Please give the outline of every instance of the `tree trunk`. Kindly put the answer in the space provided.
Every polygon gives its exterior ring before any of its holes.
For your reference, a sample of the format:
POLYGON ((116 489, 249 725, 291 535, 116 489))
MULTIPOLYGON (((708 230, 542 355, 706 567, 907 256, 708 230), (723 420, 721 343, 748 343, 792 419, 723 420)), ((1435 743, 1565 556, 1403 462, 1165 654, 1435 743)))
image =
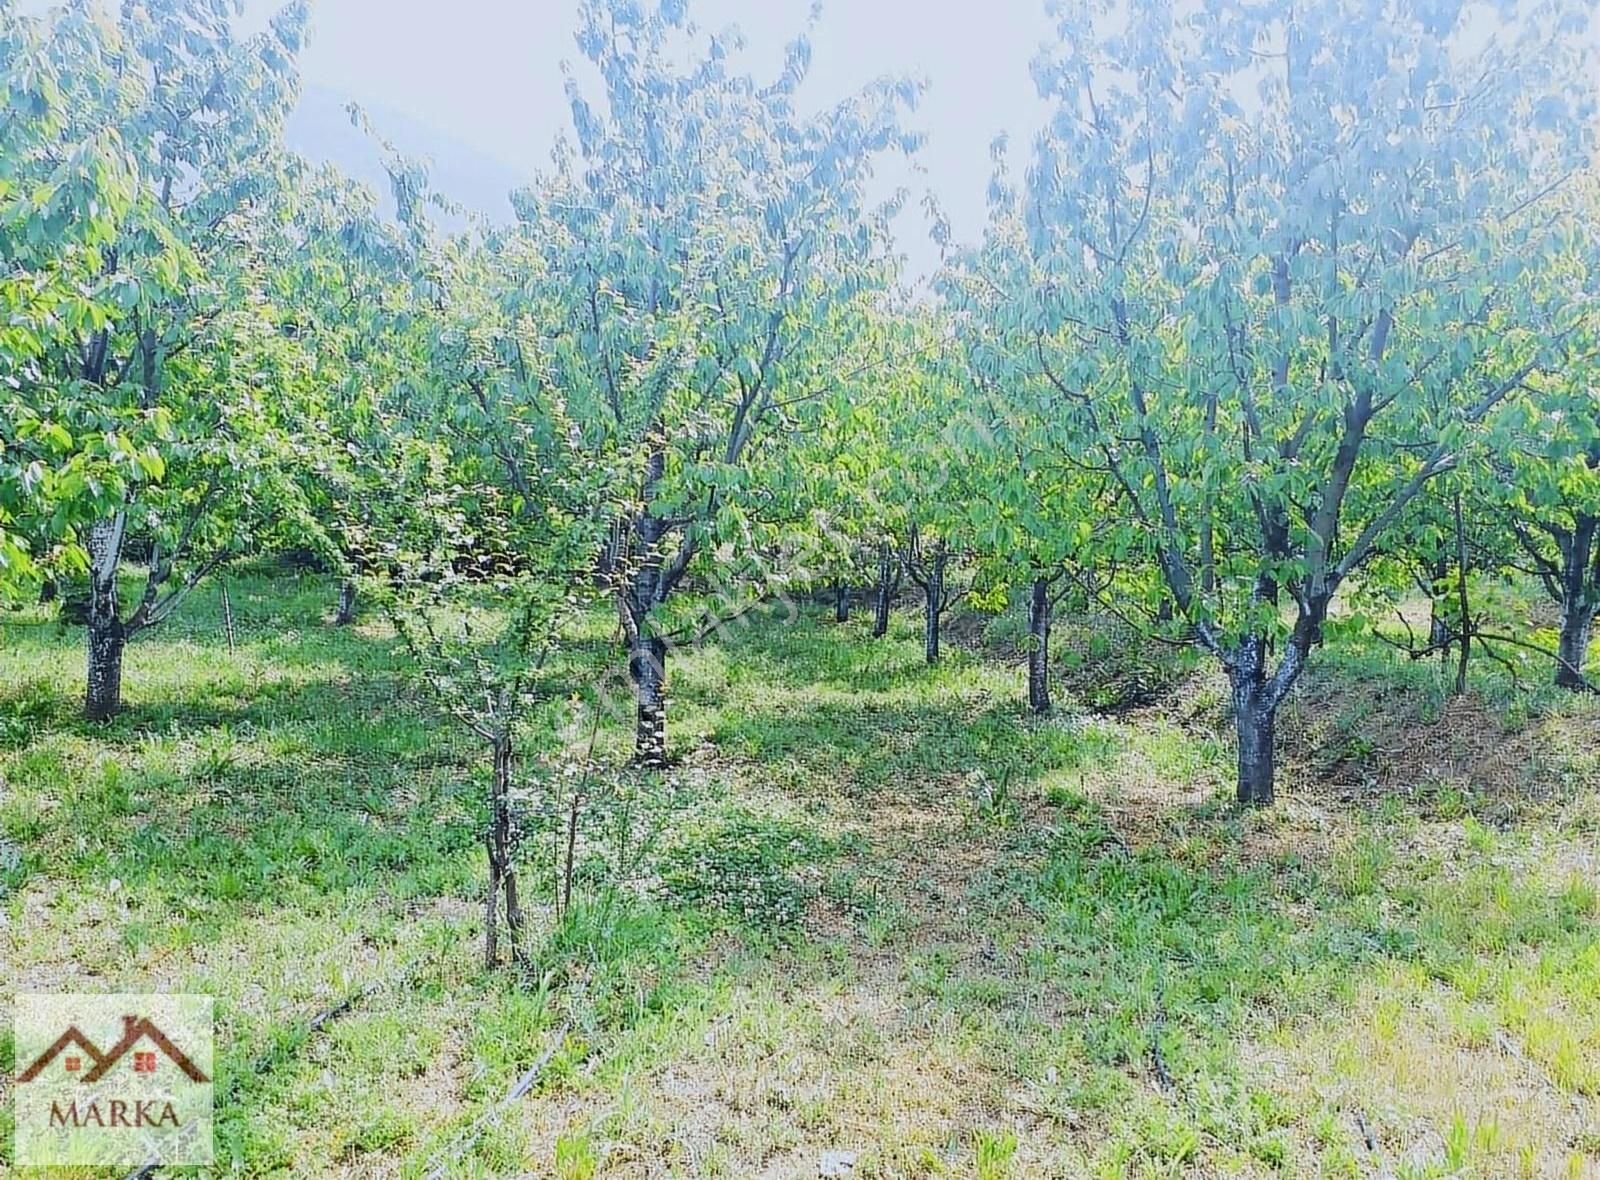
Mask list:
POLYGON ((928 665, 935 665, 940 657, 940 634, 941 618, 944 608, 944 586, 946 553, 942 541, 935 551, 929 566, 925 588, 925 660, 928 665))
POLYGON ((1262 636, 1249 636, 1239 645, 1231 673, 1233 703, 1238 744, 1237 801, 1242 806, 1270 806, 1274 801, 1276 703, 1271 700, 1265 675, 1266 641, 1262 636))
POLYGON ((1459 653, 1453 695, 1462 696, 1466 693, 1474 623, 1470 609, 1468 581, 1468 554, 1462 504, 1462 497, 1459 487, 1455 492, 1453 509, 1456 543, 1456 607, 1459 617, 1459 653))
POLYGON ((1235 689, 1235 720, 1239 746, 1237 788, 1237 800, 1241 806, 1270 806, 1274 799, 1274 766, 1276 709, 1262 704, 1254 694, 1235 689))
POLYGON ((1561 622, 1555 683, 1561 687, 1579 691, 1588 685, 1583 674, 1590 642, 1594 610, 1582 602, 1569 601, 1563 608, 1561 622))
POLYGON ((514 865, 512 820, 510 798, 512 787, 512 746, 509 736, 502 735, 493 742, 493 772, 491 792, 490 824, 486 840, 489 863, 489 885, 486 904, 485 963, 491 970, 498 964, 498 914, 503 894, 507 935, 511 943, 513 962, 521 963, 523 956, 521 937, 523 924, 514 865))
POLYGON ((873 638, 881 638, 887 635, 894 592, 894 557, 888 544, 883 544, 880 549, 875 604, 874 624, 872 634, 873 638))
POLYGON ((834 587, 835 605, 835 622, 841 624, 848 623, 850 614, 850 590, 844 582, 836 582, 834 587))
POLYGON ((1545 581, 1561 611, 1557 666, 1555 670, 1555 685, 1575 691, 1588 688, 1584 673, 1595 614, 1600 602, 1597 586, 1600 581, 1600 554, 1595 546, 1600 537, 1600 516, 1577 514, 1571 531, 1556 530, 1560 560, 1558 569, 1550 569, 1556 576, 1545 581))
POLYGON ((1029 615, 1028 684, 1029 707, 1036 714, 1048 714, 1051 710, 1049 679, 1049 647, 1052 607, 1050 596, 1050 580, 1036 577, 1032 585, 1029 615))
POLYGON ((629 669, 636 696, 636 725, 635 760, 642 766, 659 769, 666 767, 666 644, 664 640, 648 633, 647 625, 641 621, 639 638, 630 653, 629 669))
POLYGON ((123 656, 127 636, 122 621, 117 580, 125 532, 125 519, 120 515, 92 525, 89 540, 90 569, 85 716, 92 721, 106 720, 120 710, 123 656))
POLYGON ((351 626, 356 621, 357 591, 356 583, 350 579, 343 579, 339 588, 335 625, 340 626, 351 626))
POLYGON ((339 588, 338 602, 335 620, 335 626, 348 626, 354 623, 356 619, 357 591, 356 583, 351 579, 346 578, 342 581, 339 588))
POLYGON ((485 906, 485 941, 484 946, 485 968, 491 971, 498 966, 498 915, 500 888, 500 869, 495 850, 492 828, 485 836, 489 865, 489 878, 485 906))
POLYGON ((1430 603, 1429 645, 1439 653, 1442 660, 1447 659, 1453 636, 1448 617, 1448 599, 1450 588, 1447 583, 1448 567, 1443 558, 1427 562, 1428 591, 1430 603))
MULTIPOLYGON (((663 769, 666 765, 666 675, 667 641, 655 633, 654 611, 664 603, 693 553, 687 537, 670 566, 665 566, 661 557, 663 541, 671 529, 668 523, 647 510, 634 517, 632 527, 639 559, 627 572, 627 583, 621 594, 622 623, 628 644, 628 670, 636 692, 635 763, 649 769, 663 769)), ((646 501, 665 471, 665 450, 653 444, 648 456, 644 484, 646 501)))
POLYGON ((88 634, 87 681, 85 701, 85 717, 92 721, 103 721, 120 712, 123 657, 125 648, 125 638, 121 621, 114 618, 103 624, 90 623, 88 634))
POLYGON ((570 916, 572 899, 577 833, 581 800, 581 789, 574 789, 569 802, 565 846, 559 867, 559 879, 556 898, 556 915, 559 922, 570 916))

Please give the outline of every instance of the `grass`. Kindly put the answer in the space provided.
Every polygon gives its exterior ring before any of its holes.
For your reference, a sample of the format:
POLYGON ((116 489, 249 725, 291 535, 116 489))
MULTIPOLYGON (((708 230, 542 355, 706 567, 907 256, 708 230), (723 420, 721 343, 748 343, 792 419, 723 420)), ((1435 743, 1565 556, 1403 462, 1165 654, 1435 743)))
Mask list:
MULTIPOLYGON (((229 579, 237 636, 229 648, 214 589, 128 652, 127 712, 105 727, 75 720, 81 635, 28 610, 0 621, 0 990, 195 990, 217 996, 220 1173, 248 1176, 423 1176, 439 1161, 450 1176, 815 1177, 824 1154, 846 1153, 855 1177, 1600 1176, 1600 810, 1594 706, 1541 692, 1516 694, 1484 665, 1468 701, 1447 701, 1440 669, 1359 640, 1321 653, 1284 726, 1283 805, 1268 814, 1239 814, 1226 802, 1231 770, 1222 692, 1203 665, 1104 643, 1094 619, 1063 624, 1058 715, 1040 722, 1022 715, 1013 618, 976 626, 939 669, 923 668, 914 618, 875 643, 862 623, 766 618, 673 662, 672 748, 680 766, 663 777, 601 774, 582 813, 574 910, 558 925, 551 914, 559 800, 531 757, 525 859, 536 938, 523 973, 480 967, 484 758, 411 688, 383 626, 327 627, 332 586, 263 569, 229 579), (502 1110, 506 1088, 548 1054, 533 1091, 502 1110), (312 1017, 354 994, 349 1010, 313 1030, 312 1017)), ((609 645, 601 619, 585 624, 573 663, 551 671, 552 694, 581 683, 609 645)), ((523 743, 534 754, 559 744, 537 717, 523 743)), ((598 748, 618 765, 628 735, 607 727, 598 748)), ((9 1113, 0 1113, 0 1175, 9 1171, 9 1113)), ((12 1068, 10 1032, 0 1032, 0 1067, 12 1068)))

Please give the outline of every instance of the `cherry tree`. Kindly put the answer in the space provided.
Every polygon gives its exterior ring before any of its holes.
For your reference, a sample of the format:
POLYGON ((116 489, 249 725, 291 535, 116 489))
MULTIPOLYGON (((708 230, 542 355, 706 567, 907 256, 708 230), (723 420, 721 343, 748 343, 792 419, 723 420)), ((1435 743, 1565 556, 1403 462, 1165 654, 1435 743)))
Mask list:
POLYGON ((69 566, 81 552, 89 583, 86 715, 103 719, 120 708, 123 651, 129 638, 167 618, 205 575, 247 544, 254 526, 270 515, 282 438, 280 408, 301 377, 264 293, 267 239, 286 167, 280 129, 298 88, 294 64, 306 21, 304 5, 290 5, 253 38, 237 39, 231 25, 241 9, 227 0, 149 0, 111 14, 93 1, 58 9, 38 23, 20 24, 7 12, 5 47, 5 187, 12 216, 0 236, 14 284, 46 300, 59 297, 65 276, 75 282, 47 333, 23 344, 29 354, 10 374, 27 481, 56 504, 31 552, 60 541, 69 566), (149 553, 142 590, 128 609, 118 584, 131 538, 149 553))
POLYGON ((1540 281, 1556 249, 1550 207, 1585 159, 1593 95, 1580 67, 1585 6, 1540 0, 1499 6, 1491 18, 1468 6, 1422 0, 1376 6, 1364 0, 1282 6, 1211 0, 1198 6, 1055 4, 1060 40, 1035 62, 1035 79, 1056 110, 1037 148, 1024 201, 1047 282, 1015 293, 1004 322, 1034 332, 1041 369, 1085 425, 1086 448, 1119 490, 1119 528, 1139 535, 1155 554, 1169 601, 1229 674, 1239 746, 1238 799, 1259 805, 1273 799, 1275 716, 1323 636, 1331 601, 1432 479, 1451 468, 1498 409, 1562 363, 1579 311, 1540 281))
POLYGON ((600 563, 614 595, 635 696, 637 758, 652 766, 666 761, 668 604, 697 565, 718 581, 731 576, 760 549, 775 497, 764 490, 763 472, 780 458, 786 433, 830 384, 830 328, 843 308, 892 279, 887 217, 867 196, 873 161, 882 153, 917 147, 899 120, 918 95, 913 85, 884 81, 814 116, 801 115, 795 101, 812 53, 804 36, 790 45, 780 76, 764 85, 732 67, 737 34, 705 36, 689 22, 685 4, 586 0, 580 10, 578 47, 603 81, 596 102, 568 79, 577 150, 560 153, 553 171, 516 199, 531 258, 525 288, 528 304, 548 316, 550 372, 589 451, 618 459, 628 475, 613 497, 612 539, 600 563))

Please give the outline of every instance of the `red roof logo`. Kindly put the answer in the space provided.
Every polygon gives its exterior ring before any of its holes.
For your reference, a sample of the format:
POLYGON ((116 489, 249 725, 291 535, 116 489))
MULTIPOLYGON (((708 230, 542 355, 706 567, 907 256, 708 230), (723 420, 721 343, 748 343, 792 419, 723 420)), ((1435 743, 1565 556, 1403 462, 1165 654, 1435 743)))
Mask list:
POLYGON ((70 1048, 78 1050, 63 1058, 63 1067, 69 1073, 78 1074, 80 1082, 93 1083, 102 1079, 120 1062, 131 1054, 134 1073, 154 1075, 161 1069, 161 1057, 197 1084, 211 1081, 166 1035, 156 1024, 147 1018, 124 1015, 122 1037, 109 1049, 102 1053, 76 1025, 72 1025, 17 1077, 18 1084, 28 1083, 39 1077, 48 1066, 70 1048))

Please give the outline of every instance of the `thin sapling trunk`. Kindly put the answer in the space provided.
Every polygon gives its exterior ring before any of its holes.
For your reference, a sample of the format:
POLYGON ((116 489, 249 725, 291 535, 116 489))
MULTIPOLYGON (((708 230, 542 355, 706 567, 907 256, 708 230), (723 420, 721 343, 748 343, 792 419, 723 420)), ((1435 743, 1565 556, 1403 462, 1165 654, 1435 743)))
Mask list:
POLYGON ((925 662, 930 665, 936 664, 940 657, 941 621, 945 606, 945 581, 947 554, 942 540, 936 547, 928 567, 924 586, 925 606, 925 662))
POLYGON ((513 962, 520 963, 523 957, 522 933, 523 925, 513 853, 514 839, 511 808, 513 747, 509 733, 501 731, 492 742, 493 763, 490 824, 485 837, 489 863, 489 883, 486 901, 485 964, 491 970, 498 965, 499 913, 503 897, 507 938, 511 944, 513 962))

